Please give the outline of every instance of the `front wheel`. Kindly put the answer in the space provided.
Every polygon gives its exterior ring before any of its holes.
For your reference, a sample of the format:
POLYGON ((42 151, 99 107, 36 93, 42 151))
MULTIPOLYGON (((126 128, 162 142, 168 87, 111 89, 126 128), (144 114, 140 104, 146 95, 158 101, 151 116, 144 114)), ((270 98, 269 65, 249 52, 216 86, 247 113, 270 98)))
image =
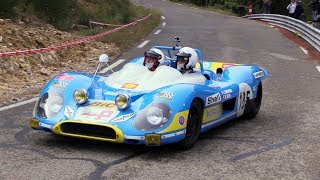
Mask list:
POLYGON ((203 110, 201 102, 198 100, 193 100, 190 107, 188 117, 186 131, 186 135, 185 139, 181 141, 178 145, 181 149, 188 149, 192 148, 195 143, 198 139, 200 135, 201 131, 202 118, 203 114, 203 110))
POLYGON ((245 106, 244 117, 245 117, 250 119, 255 117, 259 112, 261 106, 262 98, 262 82, 260 82, 258 86, 257 93, 257 94, 256 98, 249 100, 251 99, 248 99, 245 106))

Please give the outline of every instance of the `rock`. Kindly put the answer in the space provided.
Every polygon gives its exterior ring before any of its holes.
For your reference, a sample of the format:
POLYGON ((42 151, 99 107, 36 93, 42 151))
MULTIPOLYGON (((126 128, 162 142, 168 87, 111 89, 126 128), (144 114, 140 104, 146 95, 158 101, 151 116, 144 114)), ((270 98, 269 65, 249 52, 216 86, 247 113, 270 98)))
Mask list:
POLYGON ((13 31, 12 33, 12 30, 8 29, 6 33, 10 35, 12 35, 13 31))
POLYGON ((30 19, 26 19, 28 18, 21 20, 24 21, 26 23, 30 23, 31 22, 30 19))
POLYGON ((13 46, 13 44, 12 43, 8 43, 8 46, 13 46))
POLYGON ((84 25, 78 25, 77 28, 78 29, 80 30, 85 29, 89 29, 89 27, 84 25))
POLYGON ((3 37, 1 35, 0 37, 0 43, 4 42, 3 41, 3 37))
POLYGON ((31 67, 29 63, 23 62, 25 63, 21 63, 20 65, 20 69, 21 68, 24 70, 28 71, 30 69, 31 71, 31 67))
POLYGON ((0 24, 4 24, 5 22, 5 20, 4 19, 0 19, 0 24))
POLYGON ((49 75, 49 71, 47 69, 43 68, 40 70, 40 72, 41 74, 47 76, 49 75))
POLYGON ((58 56, 56 51, 50 51, 51 56, 56 60, 58 59, 58 56))
POLYGON ((11 19, 5 19, 4 21, 9 23, 12 22, 11 19))
POLYGON ((19 25, 23 25, 26 24, 22 21, 19 21, 18 23, 19 25))

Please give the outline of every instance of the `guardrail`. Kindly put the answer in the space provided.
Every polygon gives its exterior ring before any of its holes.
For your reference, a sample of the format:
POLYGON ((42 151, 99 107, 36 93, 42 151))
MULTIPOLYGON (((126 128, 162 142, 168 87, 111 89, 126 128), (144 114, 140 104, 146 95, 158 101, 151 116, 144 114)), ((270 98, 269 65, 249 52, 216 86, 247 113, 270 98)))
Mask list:
POLYGON ((300 20, 296 19, 286 16, 275 14, 254 14, 250 15, 243 16, 244 18, 253 19, 259 19, 263 21, 267 22, 272 25, 278 26, 286 29, 294 33, 299 35, 300 37, 304 39, 311 45, 320 52, 320 30, 316 28, 311 25, 304 22, 300 20))

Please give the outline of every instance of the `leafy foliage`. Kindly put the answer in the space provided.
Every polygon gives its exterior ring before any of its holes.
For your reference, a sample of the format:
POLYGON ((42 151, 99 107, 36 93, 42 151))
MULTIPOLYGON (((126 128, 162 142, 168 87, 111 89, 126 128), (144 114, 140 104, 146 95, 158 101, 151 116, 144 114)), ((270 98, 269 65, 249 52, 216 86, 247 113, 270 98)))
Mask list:
MULTIPOLYGON (((261 13, 262 6, 263 4, 263 0, 170 0, 172 1, 181 2, 185 2, 194 4, 198 6, 215 6, 227 9, 232 10, 232 12, 237 14, 241 16, 246 14, 248 11, 248 5, 251 4, 253 5, 253 12, 256 13, 261 13)), ((291 2, 288 0, 282 1, 274 0, 272 2, 272 13, 279 14, 287 15, 288 13, 287 8, 286 10, 287 5, 291 2)), ((306 1, 302 1, 304 5, 305 13, 306 16, 311 14, 310 6, 306 5, 311 1, 309 0, 304 0, 306 1)))
POLYGON ((70 30, 72 25, 76 24, 88 25, 89 20, 93 20, 116 24, 123 24, 131 21, 139 15, 135 12, 133 7, 129 0, 0 0, 0 18, 12 18, 24 14, 34 14, 46 21, 52 24, 58 28, 62 30, 70 30))

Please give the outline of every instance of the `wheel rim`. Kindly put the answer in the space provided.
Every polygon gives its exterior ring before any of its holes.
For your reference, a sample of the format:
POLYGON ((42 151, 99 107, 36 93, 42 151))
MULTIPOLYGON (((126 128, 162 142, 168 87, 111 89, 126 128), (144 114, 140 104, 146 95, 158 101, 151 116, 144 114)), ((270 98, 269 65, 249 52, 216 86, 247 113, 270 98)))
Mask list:
POLYGON ((187 125, 186 135, 187 137, 191 137, 195 134, 197 133, 198 122, 197 120, 199 117, 199 115, 195 108, 191 108, 193 109, 190 109, 187 125))

